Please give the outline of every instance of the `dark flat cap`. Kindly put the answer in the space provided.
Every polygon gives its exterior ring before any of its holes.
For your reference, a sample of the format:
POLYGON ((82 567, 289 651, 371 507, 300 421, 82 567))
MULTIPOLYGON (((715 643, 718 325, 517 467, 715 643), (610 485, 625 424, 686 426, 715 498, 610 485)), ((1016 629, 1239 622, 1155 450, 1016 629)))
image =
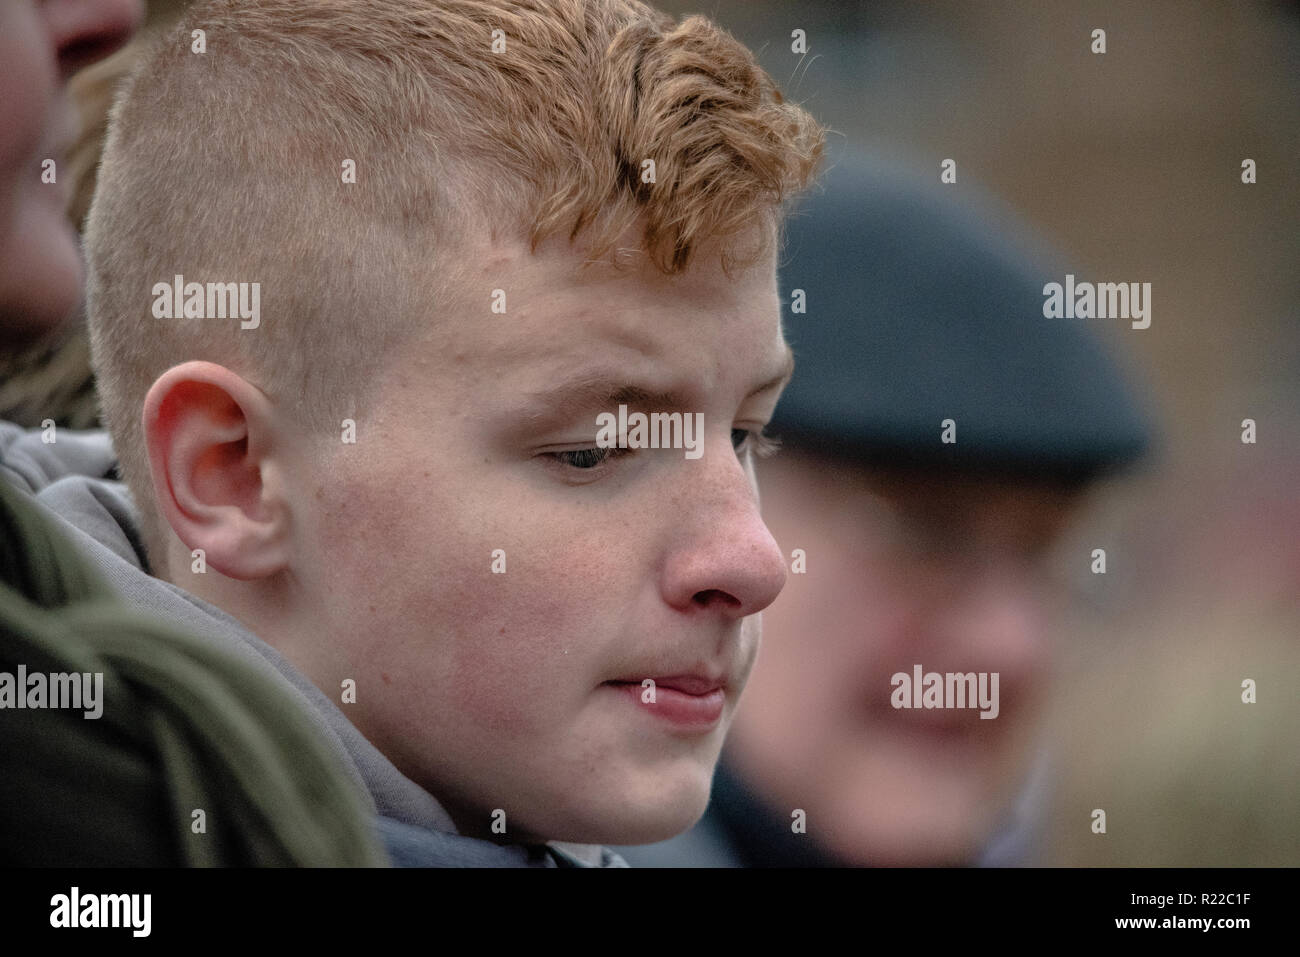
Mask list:
POLYGON ((791 445, 884 464, 1088 477, 1133 463, 1151 444, 1151 429, 1128 380, 1097 336, 1097 323, 1114 323, 1116 335, 1143 335, 1121 319, 1045 318, 1044 285, 1062 280, 1070 267, 1048 252, 1011 215, 967 184, 942 185, 936 167, 933 184, 866 157, 840 156, 813 193, 786 223, 786 243, 779 266, 786 333, 798 359, 795 374, 777 409, 770 431, 791 445), (798 288, 806 293, 807 313, 791 313, 791 295, 798 288), (946 420, 953 420, 956 443, 941 442, 946 420))

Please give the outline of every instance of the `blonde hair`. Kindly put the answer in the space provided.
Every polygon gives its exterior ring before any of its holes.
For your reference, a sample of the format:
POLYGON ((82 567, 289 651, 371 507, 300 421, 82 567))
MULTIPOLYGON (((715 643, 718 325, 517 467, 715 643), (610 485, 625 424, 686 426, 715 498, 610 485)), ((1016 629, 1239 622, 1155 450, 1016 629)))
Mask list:
POLYGON ((605 258, 628 228, 642 229, 644 257, 666 275, 684 271, 703 245, 719 244, 724 270, 756 262, 777 238, 790 199, 807 187, 824 150, 823 127, 782 95, 743 45, 701 16, 676 20, 634 0, 211 0, 197 3, 133 73, 114 106, 99 184, 86 227, 89 327, 103 410, 127 481, 140 504, 147 544, 162 543, 140 421, 146 390, 168 367, 193 358, 219 362, 249 379, 312 427, 333 429, 365 399, 363 381, 449 292, 458 279, 457 237, 484 230, 526 238, 532 249, 552 235, 588 239, 589 262, 605 258), (227 320, 165 321, 153 317, 151 288, 179 274, 198 282, 260 281, 264 319, 255 332, 227 320), (729 248, 757 224, 771 225, 762 245, 737 255, 729 248), (343 160, 355 160, 356 184, 343 183, 343 160), (207 52, 192 52, 193 30, 204 30, 207 52), (644 160, 655 160, 655 182, 643 182, 644 160))

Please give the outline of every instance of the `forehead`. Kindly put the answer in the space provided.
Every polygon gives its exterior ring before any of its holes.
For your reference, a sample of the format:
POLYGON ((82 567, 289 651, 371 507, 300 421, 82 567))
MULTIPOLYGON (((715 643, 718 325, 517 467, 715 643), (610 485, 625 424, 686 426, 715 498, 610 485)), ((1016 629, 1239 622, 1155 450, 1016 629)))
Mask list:
POLYGON ((710 390, 782 365, 786 355, 776 283, 775 257, 772 253, 751 268, 724 273, 717 259, 702 256, 680 275, 666 276, 649 265, 616 270, 602 263, 583 269, 581 255, 560 241, 543 243, 534 255, 523 243, 491 241, 469 246, 464 277, 457 283, 447 321, 438 323, 446 352, 459 366, 528 388, 539 388, 558 375, 612 371, 639 373, 649 381, 671 377, 691 380, 696 388, 710 390))

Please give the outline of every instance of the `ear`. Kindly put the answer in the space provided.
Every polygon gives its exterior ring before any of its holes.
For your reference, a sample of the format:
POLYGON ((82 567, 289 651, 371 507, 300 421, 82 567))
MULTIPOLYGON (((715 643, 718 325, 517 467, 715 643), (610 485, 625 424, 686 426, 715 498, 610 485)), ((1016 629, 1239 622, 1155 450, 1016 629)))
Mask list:
POLYGON ((261 579, 274 574, 288 565, 290 517, 275 440, 273 408, 265 394, 225 367, 207 362, 190 361, 167 370, 151 387, 144 402, 143 425, 155 494, 164 518, 189 550, 204 549, 206 563, 222 575, 239 580, 261 579))

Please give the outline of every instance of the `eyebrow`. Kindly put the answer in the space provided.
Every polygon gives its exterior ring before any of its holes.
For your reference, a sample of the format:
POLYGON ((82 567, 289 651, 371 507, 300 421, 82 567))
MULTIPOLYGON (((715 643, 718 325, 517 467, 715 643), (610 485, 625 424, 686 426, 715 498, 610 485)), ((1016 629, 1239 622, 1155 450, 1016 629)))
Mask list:
MULTIPOLYGON (((668 411, 686 409, 689 404, 684 393, 674 390, 658 390, 624 382, 619 375, 600 370, 581 374, 550 389, 530 393, 531 418, 535 420, 563 410, 601 408, 608 406, 626 405, 630 408, 650 408, 668 411)), ((784 386, 793 374, 795 361, 792 349, 786 343, 783 355, 774 373, 748 393, 747 399, 784 386)))

